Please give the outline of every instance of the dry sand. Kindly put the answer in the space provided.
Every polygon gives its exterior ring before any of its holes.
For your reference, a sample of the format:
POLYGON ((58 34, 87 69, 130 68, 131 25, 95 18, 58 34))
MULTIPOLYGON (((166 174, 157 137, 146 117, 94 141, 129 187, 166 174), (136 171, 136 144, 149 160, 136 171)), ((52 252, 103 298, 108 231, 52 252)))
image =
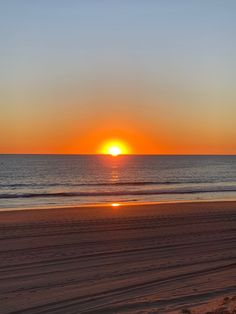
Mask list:
POLYGON ((214 202, 202 203, 192 203, 82 208, 77 208, 0 212, 0 313, 15 313, 19 314, 40 313, 76 314, 83 313, 181 313, 183 309, 197 313, 204 313, 208 310, 221 306, 225 297, 230 297, 231 308, 233 314, 234 301, 231 297, 236 295, 236 202, 214 202))

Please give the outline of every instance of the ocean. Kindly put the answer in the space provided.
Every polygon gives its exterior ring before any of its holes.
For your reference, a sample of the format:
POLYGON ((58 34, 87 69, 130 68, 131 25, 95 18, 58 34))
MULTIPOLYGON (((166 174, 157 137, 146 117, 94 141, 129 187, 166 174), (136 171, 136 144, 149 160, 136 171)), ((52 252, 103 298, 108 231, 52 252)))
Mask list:
POLYGON ((236 156, 208 156, 144 155, 123 155, 115 157, 103 155, 0 155, 0 210, 13 209, 66 206, 71 206, 87 204, 136 203, 202 200, 236 200, 236 156))

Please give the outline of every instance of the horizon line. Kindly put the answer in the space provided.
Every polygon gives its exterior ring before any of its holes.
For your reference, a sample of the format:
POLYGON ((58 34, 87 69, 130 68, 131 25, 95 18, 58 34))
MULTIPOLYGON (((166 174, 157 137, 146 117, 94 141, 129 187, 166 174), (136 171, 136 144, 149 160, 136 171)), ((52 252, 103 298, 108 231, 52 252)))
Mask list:
POLYGON ((0 153, 0 157, 2 155, 41 155, 48 156, 46 155, 65 156, 90 156, 110 156, 116 158, 122 156, 236 156, 236 152, 235 154, 220 154, 222 153, 210 154, 199 153, 195 154, 185 154, 187 153, 179 154, 170 153, 168 154, 157 154, 153 153, 147 154, 143 153, 131 154, 121 154, 115 157, 110 155, 111 154, 92 153, 0 153))

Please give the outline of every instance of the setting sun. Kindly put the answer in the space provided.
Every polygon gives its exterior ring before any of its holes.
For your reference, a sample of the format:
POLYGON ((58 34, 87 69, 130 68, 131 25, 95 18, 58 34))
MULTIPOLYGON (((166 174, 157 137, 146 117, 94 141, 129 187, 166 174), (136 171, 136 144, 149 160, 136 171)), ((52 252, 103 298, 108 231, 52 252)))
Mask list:
POLYGON ((121 149, 120 148, 116 146, 112 146, 111 148, 110 146, 108 153, 109 151, 109 154, 113 156, 117 156, 121 154, 121 149))
POLYGON ((124 142, 118 141, 108 141, 103 144, 101 149, 98 153, 107 154, 115 157, 116 156, 124 154, 128 154, 130 151, 128 147, 124 142))

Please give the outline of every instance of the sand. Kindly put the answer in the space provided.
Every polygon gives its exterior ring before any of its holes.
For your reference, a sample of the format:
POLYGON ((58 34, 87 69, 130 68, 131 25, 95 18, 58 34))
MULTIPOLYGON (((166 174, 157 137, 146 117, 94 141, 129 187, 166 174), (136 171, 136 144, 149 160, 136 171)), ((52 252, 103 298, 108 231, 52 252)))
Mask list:
POLYGON ((191 313, 204 313, 208 310, 221 306, 225 297, 230 297, 232 314, 236 292, 236 202, 199 202, 193 203, 142 205, 133 206, 50 209, 0 212, 0 313, 24 313, 61 313, 65 314, 82 313, 180 313, 186 311, 194 311, 191 313))

